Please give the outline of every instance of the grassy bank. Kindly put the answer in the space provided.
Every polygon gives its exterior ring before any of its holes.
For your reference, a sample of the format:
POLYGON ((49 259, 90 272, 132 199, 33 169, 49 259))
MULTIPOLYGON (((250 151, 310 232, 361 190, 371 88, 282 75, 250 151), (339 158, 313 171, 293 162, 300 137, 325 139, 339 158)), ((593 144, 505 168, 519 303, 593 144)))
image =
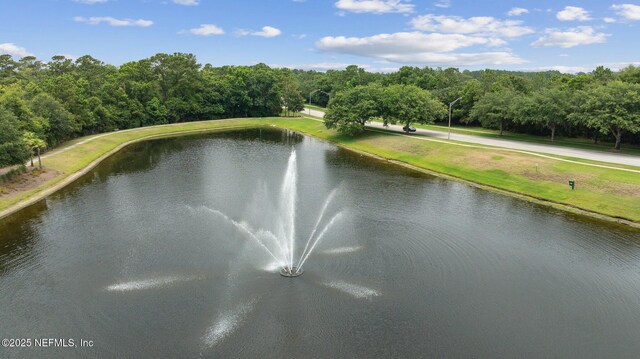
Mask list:
POLYGON ((331 130, 327 130, 321 122, 309 119, 266 118, 262 119, 244 119, 198 122, 150 127, 112 133, 87 142, 75 141, 76 146, 63 152, 55 153, 46 158, 44 162, 48 169, 56 171, 61 174, 35 188, 6 198, 0 198, 0 213, 31 198, 35 198, 69 180, 70 176, 78 173, 97 160, 120 148, 124 144, 141 140, 192 132, 222 130, 242 127, 273 126, 295 130, 335 143, 341 146, 476 183, 494 188, 617 218, 625 219, 640 224, 640 174, 559 161, 497 148, 475 148, 422 140, 416 137, 368 131, 364 134, 356 137, 342 136, 331 130), (577 181, 577 188, 573 192, 568 185, 569 178, 577 181))

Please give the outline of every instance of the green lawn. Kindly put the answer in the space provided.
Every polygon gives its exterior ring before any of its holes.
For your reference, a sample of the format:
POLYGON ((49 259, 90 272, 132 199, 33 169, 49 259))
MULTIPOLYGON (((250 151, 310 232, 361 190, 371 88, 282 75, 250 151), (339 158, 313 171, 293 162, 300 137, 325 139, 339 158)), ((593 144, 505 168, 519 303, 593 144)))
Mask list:
POLYGON ((0 211, 38 194, 62 181, 68 176, 84 168, 92 162, 127 142, 201 131, 212 131, 246 127, 271 126, 290 129, 332 142, 346 148, 375 155, 424 169, 506 191, 614 217, 625 219, 640 224, 640 174, 559 161, 497 148, 480 149, 422 140, 416 137, 368 131, 361 136, 353 137, 340 135, 332 130, 327 130, 322 122, 306 118, 264 118, 260 119, 239 119, 195 122, 142 128, 128 131, 115 132, 78 146, 65 152, 52 155, 44 160, 46 167, 64 173, 32 190, 5 198, 0 198, 0 211), (576 179, 577 189, 573 192, 566 183, 570 179, 576 179))

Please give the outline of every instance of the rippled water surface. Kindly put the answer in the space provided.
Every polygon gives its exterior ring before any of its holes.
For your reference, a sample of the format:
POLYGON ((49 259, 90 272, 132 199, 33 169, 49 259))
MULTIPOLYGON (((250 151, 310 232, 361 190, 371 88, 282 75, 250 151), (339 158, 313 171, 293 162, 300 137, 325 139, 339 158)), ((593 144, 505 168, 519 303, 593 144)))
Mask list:
POLYGON ((213 135, 159 140, 135 145, 116 155, 70 187, 0 223, 0 333, 7 338, 66 338, 94 340, 94 348, 0 349, 0 357, 188 357, 332 358, 413 357, 636 357, 640 351, 640 231, 599 222, 395 167, 296 134, 264 129, 213 135), (327 209, 328 217, 344 210, 344 218, 331 228, 306 262, 303 276, 293 279, 279 277, 277 263, 244 234, 213 210, 256 229, 269 225, 274 206, 252 206, 257 197, 278 194, 291 151, 296 150, 298 175, 297 192, 296 241, 304 244, 330 191, 338 187, 336 198, 327 209))

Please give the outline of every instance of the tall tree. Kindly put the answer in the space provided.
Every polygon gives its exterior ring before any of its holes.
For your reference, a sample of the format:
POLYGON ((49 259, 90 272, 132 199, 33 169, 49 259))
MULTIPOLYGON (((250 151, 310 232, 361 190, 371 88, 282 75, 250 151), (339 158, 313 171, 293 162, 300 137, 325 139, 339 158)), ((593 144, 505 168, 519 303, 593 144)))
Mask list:
POLYGON ((52 96, 46 93, 39 93, 29 101, 29 106, 33 114, 45 120, 48 125, 48 130, 43 134, 51 145, 55 145, 65 140, 72 138, 74 134, 80 130, 80 126, 75 120, 70 112, 57 100, 52 96))
POLYGON ((384 88, 383 101, 384 105, 382 114, 385 125, 389 123, 400 123, 408 126, 412 123, 429 124, 434 122, 435 120, 443 118, 446 114, 447 110, 443 104, 432 97, 429 92, 413 85, 394 85, 384 88))
POLYGON ((470 113, 469 121, 478 121, 484 127, 498 129, 501 136, 503 132, 514 119, 514 100, 518 95, 513 91, 506 89, 500 91, 488 93, 476 103, 470 113))
POLYGON ((618 77, 621 81, 631 83, 640 84, 640 68, 639 66, 629 65, 623 69, 618 73, 618 77))
POLYGON ((555 138, 556 130, 560 127, 568 124, 568 115, 572 112, 571 101, 571 97, 569 91, 558 89, 560 88, 549 88, 535 93, 530 97, 523 97, 519 103, 515 107, 515 116, 518 122, 526 124, 532 124, 538 127, 547 128, 550 132, 552 143, 555 138))
POLYGON ((39 168, 42 168, 41 152, 46 146, 46 142, 41 138, 32 132, 27 131, 23 134, 22 139, 30 151, 30 157, 31 167, 34 167, 33 158, 34 152, 38 158, 39 168))
POLYGON ((573 118, 583 122, 589 127, 599 131, 603 134, 611 133, 615 139, 615 149, 619 150, 621 147, 622 136, 626 133, 636 133, 640 132, 640 85, 626 83, 619 81, 614 81, 607 84, 582 92, 585 100, 576 112, 571 115, 573 118))
POLYGON ((285 109, 285 116, 290 116, 294 113, 304 110, 304 98, 303 98, 297 83, 288 69, 284 69, 281 74, 281 82, 280 86, 282 90, 282 102, 281 106, 285 109))
POLYGON ((0 106, 0 167, 18 164, 24 164, 29 157, 29 150, 22 138, 22 133, 18 119, 9 111, 0 106))
POLYGON ((352 135, 363 132, 366 123, 374 118, 381 118, 385 112, 382 104, 384 93, 383 87, 377 84, 371 84, 364 86, 357 86, 338 93, 330 100, 327 111, 325 115, 325 126, 329 129, 336 128, 340 133, 352 135))

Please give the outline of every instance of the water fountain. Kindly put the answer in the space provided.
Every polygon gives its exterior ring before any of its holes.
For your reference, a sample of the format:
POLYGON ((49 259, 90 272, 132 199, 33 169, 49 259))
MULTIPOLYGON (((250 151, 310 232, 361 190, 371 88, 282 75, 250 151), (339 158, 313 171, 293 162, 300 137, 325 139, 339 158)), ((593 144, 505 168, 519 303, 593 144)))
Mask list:
MULTIPOLYGON (((291 278, 300 277, 303 273, 303 266, 311 254, 330 228, 344 216, 344 212, 340 211, 332 217, 320 231, 318 230, 330 205, 335 198, 338 188, 333 189, 325 201, 313 228, 299 257, 296 256, 296 214, 297 192, 297 159, 296 152, 292 151, 289 159, 278 198, 276 212, 277 217, 272 225, 272 230, 263 228, 255 229, 248 223, 235 221, 220 211, 211 209, 207 209, 227 221, 248 237, 256 242, 280 267, 279 274, 284 277, 291 278)), ((269 206, 265 203, 257 203, 262 209, 269 206)))
POLYGON ((280 272, 279 272, 281 276, 286 277, 297 277, 303 274, 303 271, 294 266, 295 267, 287 268, 285 267, 281 268, 280 272))

